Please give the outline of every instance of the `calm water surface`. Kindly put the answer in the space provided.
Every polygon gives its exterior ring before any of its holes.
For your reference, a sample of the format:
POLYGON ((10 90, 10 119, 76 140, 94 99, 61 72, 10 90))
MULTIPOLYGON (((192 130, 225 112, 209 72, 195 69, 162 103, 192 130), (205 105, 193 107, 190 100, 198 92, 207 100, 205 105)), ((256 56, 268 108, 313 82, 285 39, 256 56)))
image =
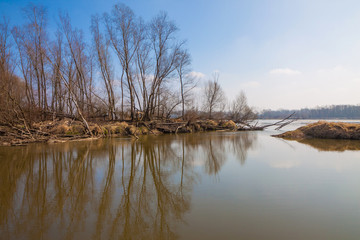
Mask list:
MULTIPOLYGON (((360 141, 343 141, 317 140, 297 142, 274 138, 269 135, 279 133, 272 129, 261 132, 217 132, 194 134, 184 134, 142 138, 136 141, 129 139, 107 139, 56 144, 34 144, 22 147, 0 147, 0 239, 7 239, 360 239, 360 141)), ((293 129, 306 122, 299 121, 284 130, 293 129)))

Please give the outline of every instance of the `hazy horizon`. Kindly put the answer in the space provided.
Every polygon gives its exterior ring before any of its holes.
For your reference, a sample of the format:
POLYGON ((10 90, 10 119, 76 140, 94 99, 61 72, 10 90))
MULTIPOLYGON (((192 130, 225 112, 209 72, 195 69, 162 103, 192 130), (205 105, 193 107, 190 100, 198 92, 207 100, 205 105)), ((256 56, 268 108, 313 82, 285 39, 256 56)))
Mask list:
MULTIPOLYGON (((74 26, 83 30, 87 41, 90 42, 90 16, 110 10, 113 5, 120 2, 126 4, 139 16, 147 20, 151 18, 160 11, 166 11, 171 19, 175 21, 180 30, 178 34, 181 39, 187 39, 186 45, 192 56, 192 65, 194 73, 201 78, 200 85, 216 70, 221 75, 219 80, 230 100, 242 89, 247 95, 249 104, 257 109, 296 109, 328 105, 349 104, 356 105, 360 103, 357 92, 360 87, 360 71, 357 66, 360 61, 360 34, 356 27, 360 25, 360 16, 358 12, 360 2, 354 1, 294 1, 243 1, 167 1, 163 0, 137 1, 65 1, 52 2, 40 0, 31 2, 45 6, 48 10, 49 26, 50 33, 55 29, 59 10, 68 12, 74 26)), ((21 9, 31 1, 13 1, 0 1, 0 14, 8 16, 12 25, 23 24, 21 9)))

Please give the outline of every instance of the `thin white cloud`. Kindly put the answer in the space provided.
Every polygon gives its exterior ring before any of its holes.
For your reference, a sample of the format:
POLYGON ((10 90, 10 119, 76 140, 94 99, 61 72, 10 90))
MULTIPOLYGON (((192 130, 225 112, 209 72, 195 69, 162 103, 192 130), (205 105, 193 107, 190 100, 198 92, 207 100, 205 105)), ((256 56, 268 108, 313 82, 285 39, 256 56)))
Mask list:
POLYGON ((201 79, 205 78, 205 74, 204 74, 200 72, 193 71, 189 73, 190 76, 196 78, 197 79, 201 79))
POLYGON ((298 75, 302 73, 299 71, 288 68, 276 68, 278 69, 274 69, 269 72, 270 74, 275 75, 298 75))
POLYGON ((320 69, 317 72, 320 74, 342 74, 350 72, 348 70, 348 69, 341 65, 338 65, 332 68, 320 69))
POLYGON ((249 81, 247 82, 246 82, 240 85, 242 86, 242 87, 247 89, 248 88, 257 88, 261 86, 261 83, 257 81, 249 81))

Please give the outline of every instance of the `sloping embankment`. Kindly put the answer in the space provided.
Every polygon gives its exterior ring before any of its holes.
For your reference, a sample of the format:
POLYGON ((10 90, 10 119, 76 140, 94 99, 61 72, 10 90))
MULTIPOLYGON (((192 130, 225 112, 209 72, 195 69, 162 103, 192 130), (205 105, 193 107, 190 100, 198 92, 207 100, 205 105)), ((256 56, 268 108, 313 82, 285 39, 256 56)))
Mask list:
POLYGON ((343 139, 360 140, 360 124, 349 123, 339 122, 334 122, 318 121, 320 122, 313 123, 299 128, 293 131, 289 131, 278 135, 272 135, 275 137, 294 140, 315 138, 330 139, 343 139))

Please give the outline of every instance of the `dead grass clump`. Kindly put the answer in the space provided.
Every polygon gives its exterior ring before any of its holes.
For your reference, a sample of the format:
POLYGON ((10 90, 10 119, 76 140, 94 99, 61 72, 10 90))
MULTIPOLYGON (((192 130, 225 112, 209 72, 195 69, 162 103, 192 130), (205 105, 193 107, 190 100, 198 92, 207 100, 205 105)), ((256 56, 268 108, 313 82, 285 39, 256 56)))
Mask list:
POLYGON ((106 135, 111 135, 115 134, 116 128, 116 126, 112 125, 104 125, 103 128, 106 129, 106 133, 107 131, 106 135))
POLYGON ((129 125, 125 122, 117 122, 113 125, 115 125, 114 133, 117 134, 124 134, 126 133, 126 129, 128 126, 129 125))
POLYGON ((125 135, 127 131, 126 129, 128 126, 128 124, 124 122, 116 122, 118 123, 103 125, 102 127, 103 133, 105 136, 118 135, 125 135))
POLYGON ((117 134, 121 134, 125 133, 125 128, 123 128, 119 126, 115 126, 114 133, 117 134))
POLYGON ((313 123, 299 128, 293 131, 286 132, 276 136, 289 139, 300 139, 313 138, 336 139, 360 139, 360 124, 346 123, 338 122, 334 122, 318 121, 320 122, 313 123))
POLYGON ((71 127, 67 133, 68 134, 76 135, 80 135, 85 133, 85 129, 84 126, 80 125, 75 125, 71 126, 71 127))
POLYGON ((231 120, 224 122, 221 124, 222 127, 233 130, 237 129, 237 127, 236 123, 231 120))
POLYGON ((147 127, 143 126, 139 127, 139 132, 140 130, 141 134, 146 135, 150 132, 149 131, 147 127))
POLYGON ((205 120, 207 121, 200 122, 201 127, 206 130, 215 130, 218 125, 218 123, 212 120, 205 120))
POLYGON ((186 132, 188 133, 192 133, 193 132, 193 128, 192 128, 189 126, 186 127, 186 132))
POLYGON ((125 128, 129 125, 125 122, 117 122, 113 125, 119 126, 125 128))
POLYGON ((307 137, 305 136, 304 132, 299 128, 293 131, 284 132, 284 133, 278 135, 274 135, 272 136, 277 137, 287 139, 303 139, 307 137))
POLYGON ((103 132, 104 137, 105 136, 109 136, 109 132, 107 128, 103 127, 101 127, 101 128, 103 132))
POLYGON ((134 125, 130 125, 126 127, 126 130, 129 135, 136 135, 138 134, 138 130, 137 127, 133 126, 134 125))
POLYGON ((103 134, 103 130, 97 125, 93 126, 90 126, 90 130, 92 133, 93 134, 96 136, 98 136, 103 134))
POLYGON ((207 126, 216 127, 218 125, 215 121, 211 120, 206 120, 205 123, 207 126))
POLYGON ((201 126, 199 125, 201 124, 195 123, 193 125, 194 130, 197 131, 202 131, 203 130, 201 126))
POLYGON ((70 130, 69 126, 68 126, 64 124, 60 124, 55 126, 50 130, 51 135, 52 134, 66 134, 70 130))

